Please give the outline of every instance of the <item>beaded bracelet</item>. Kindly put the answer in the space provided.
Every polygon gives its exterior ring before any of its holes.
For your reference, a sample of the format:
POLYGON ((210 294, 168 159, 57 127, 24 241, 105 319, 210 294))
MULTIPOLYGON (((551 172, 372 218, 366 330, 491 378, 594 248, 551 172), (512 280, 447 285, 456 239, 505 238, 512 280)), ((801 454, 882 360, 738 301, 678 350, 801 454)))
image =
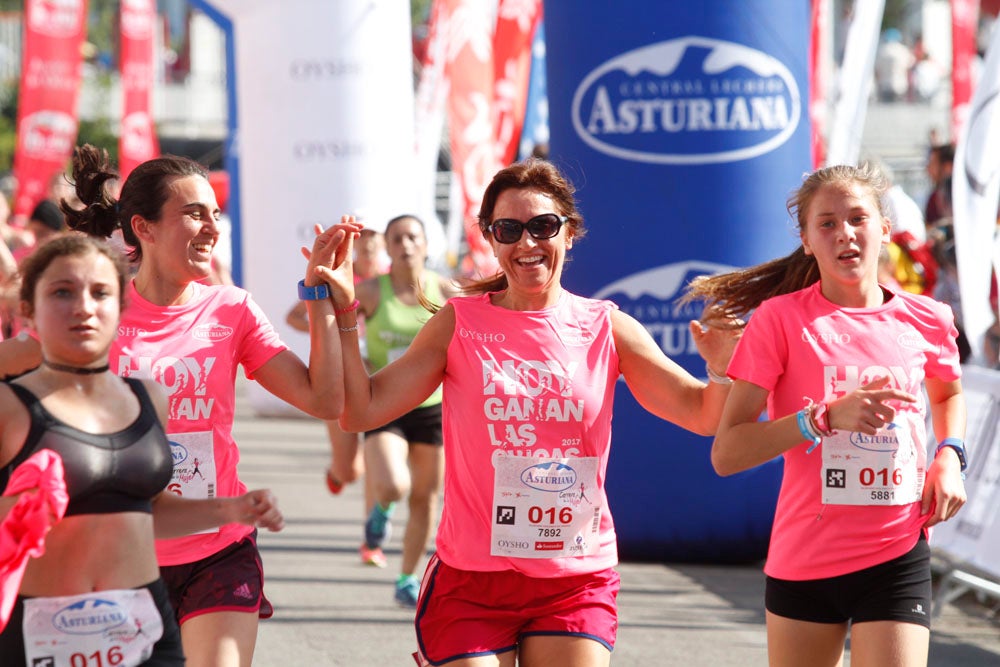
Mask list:
POLYGON ((356 323, 355 325, 348 327, 339 327, 339 331, 346 333, 360 330, 359 329, 359 325, 356 323))

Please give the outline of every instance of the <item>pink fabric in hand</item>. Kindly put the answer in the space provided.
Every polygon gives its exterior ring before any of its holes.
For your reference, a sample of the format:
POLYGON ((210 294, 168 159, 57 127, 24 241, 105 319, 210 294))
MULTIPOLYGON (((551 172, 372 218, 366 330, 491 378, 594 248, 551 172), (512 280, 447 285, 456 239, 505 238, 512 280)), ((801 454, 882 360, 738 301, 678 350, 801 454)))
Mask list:
POLYGON ((64 516, 68 503, 68 498, 61 456, 48 449, 38 452, 16 468, 3 495, 10 496, 37 488, 37 493, 21 496, 0 525, 0 631, 4 628, 10 616, 29 557, 38 557, 44 553, 44 537, 54 524, 64 516))

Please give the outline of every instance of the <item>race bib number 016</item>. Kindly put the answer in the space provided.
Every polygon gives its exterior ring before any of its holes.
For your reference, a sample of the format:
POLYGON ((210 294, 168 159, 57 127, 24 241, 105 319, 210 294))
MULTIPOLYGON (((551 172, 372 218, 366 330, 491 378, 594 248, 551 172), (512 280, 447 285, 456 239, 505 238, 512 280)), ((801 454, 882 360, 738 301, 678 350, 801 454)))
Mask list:
POLYGON ((902 505, 920 501, 925 475, 925 458, 919 455, 906 420, 902 420, 900 425, 892 424, 872 435, 855 432, 838 432, 823 439, 822 495, 824 504, 857 505, 902 505))
POLYGON ((590 555, 598 552, 600 523, 602 509, 597 488, 597 474, 599 459, 595 457, 562 458, 506 456, 496 458, 491 555, 527 558, 552 558, 590 555))

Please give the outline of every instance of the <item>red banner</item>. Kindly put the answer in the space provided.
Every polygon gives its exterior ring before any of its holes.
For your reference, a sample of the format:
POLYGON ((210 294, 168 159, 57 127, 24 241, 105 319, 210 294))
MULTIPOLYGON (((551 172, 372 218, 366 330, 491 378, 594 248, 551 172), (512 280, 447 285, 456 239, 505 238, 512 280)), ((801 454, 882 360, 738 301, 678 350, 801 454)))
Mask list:
POLYGON ((957 141, 962 127, 968 114, 969 104, 972 97, 974 82, 972 78, 972 64, 976 51, 976 35, 978 19, 979 0, 951 0, 952 26, 952 97, 951 136, 953 141, 957 141))
POLYGON ((542 0, 499 0, 496 29, 493 43, 494 51, 494 104, 497 116, 495 128, 499 162, 503 165, 510 164, 516 157, 525 117, 532 55, 531 51, 534 34, 542 15, 542 0))
POLYGON ((20 95, 17 118, 17 141, 13 169, 18 185, 13 210, 16 219, 25 220, 37 202, 46 196, 50 180, 55 174, 63 172, 77 138, 77 110, 81 73, 81 48, 85 35, 86 0, 27 0, 25 4, 24 50, 20 83, 20 95))
POLYGON ((136 165, 159 155, 159 147, 151 111, 154 76, 154 32, 156 25, 156 11, 155 0, 122 0, 120 6, 120 69, 123 97, 123 106, 119 145, 119 171, 123 180, 136 165))
POLYGON ((437 17, 445 26, 448 48, 446 71, 451 86, 448 104, 448 118, 453 172, 462 189, 463 221, 469 250, 462 265, 465 273, 482 277, 494 274, 498 267, 490 246, 478 230, 477 217, 483 192, 500 165, 494 140, 495 116, 493 104, 493 57, 492 50, 493 28, 487 3, 464 0, 438 0, 443 6, 437 17))
POLYGON ((812 0, 811 11, 811 35, 809 51, 809 65, 810 71, 809 112, 812 136, 811 149, 814 168, 818 168, 825 164, 826 154, 826 141, 825 136, 827 112, 827 60, 829 56, 828 31, 828 22, 830 15, 830 0, 812 0))

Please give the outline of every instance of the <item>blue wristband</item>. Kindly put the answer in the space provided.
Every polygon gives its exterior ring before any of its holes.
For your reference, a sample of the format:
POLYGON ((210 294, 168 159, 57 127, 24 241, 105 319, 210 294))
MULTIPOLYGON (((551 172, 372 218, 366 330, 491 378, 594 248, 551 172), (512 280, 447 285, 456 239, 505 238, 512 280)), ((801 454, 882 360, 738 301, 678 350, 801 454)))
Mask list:
POLYGON ((813 442, 806 450, 807 454, 811 453, 821 442, 819 434, 814 433, 810 427, 808 409, 804 408, 796 414, 797 421, 800 432, 805 439, 813 442))
POLYGON ((960 463, 960 470, 963 474, 964 480, 964 473, 968 467, 965 447, 963 439, 955 437, 948 437, 941 441, 936 448, 935 457, 940 453, 941 449, 946 447, 951 448, 955 451, 958 456, 960 463))
POLYGON ((313 287, 306 286, 303 279, 298 282, 298 299, 306 301, 327 299, 330 295, 328 286, 325 282, 313 287))

